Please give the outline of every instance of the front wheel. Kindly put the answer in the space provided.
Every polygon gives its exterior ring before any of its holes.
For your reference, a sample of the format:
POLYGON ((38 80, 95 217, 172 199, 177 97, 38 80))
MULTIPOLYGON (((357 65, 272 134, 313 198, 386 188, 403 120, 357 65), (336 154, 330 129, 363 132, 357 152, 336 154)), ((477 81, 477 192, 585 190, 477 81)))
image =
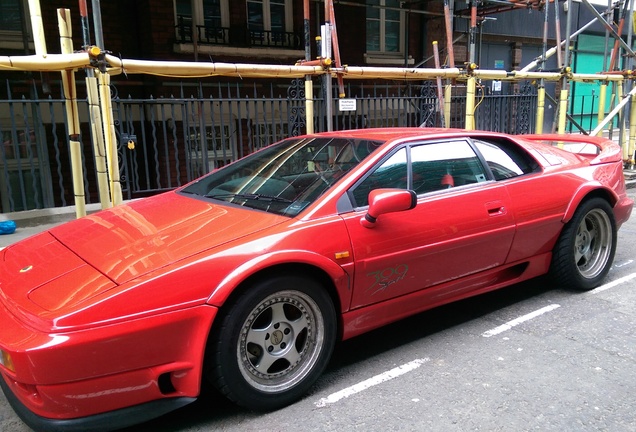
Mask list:
POLYGON ((285 406, 302 397, 323 371, 332 353, 336 336, 336 317, 333 303, 327 292, 315 281, 295 276, 280 276, 257 283, 234 301, 220 318, 220 323, 213 330, 207 353, 206 366, 208 377, 217 388, 231 400, 242 406, 259 410, 271 410, 285 406))
POLYGON ((593 198, 581 204, 575 213, 572 219, 564 228, 553 252, 550 273, 553 279, 558 283, 567 288, 579 290, 589 290, 598 286, 608 273, 612 264, 616 247, 617 229, 612 209, 606 200, 599 198, 593 198))

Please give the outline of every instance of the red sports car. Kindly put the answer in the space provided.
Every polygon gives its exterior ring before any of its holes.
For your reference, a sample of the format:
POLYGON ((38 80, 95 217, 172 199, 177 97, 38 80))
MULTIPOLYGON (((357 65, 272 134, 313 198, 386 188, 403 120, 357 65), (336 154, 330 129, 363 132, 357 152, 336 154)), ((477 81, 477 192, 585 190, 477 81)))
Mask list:
POLYGON ((169 193, 125 204, 57 227, 0 251, 0 384, 17 414, 34 429, 61 430, 115 429, 147 420, 191 402, 210 384, 236 403, 253 409, 272 410, 298 400, 321 375, 337 340, 347 339, 426 309, 548 274, 557 286, 586 291, 599 285, 608 273, 615 253, 618 228, 629 218, 633 204, 626 194, 620 148, 609 140, 584 136, 509 136, 497 133, 440 129, 395 128, 346 131, 288 138, 169 193))

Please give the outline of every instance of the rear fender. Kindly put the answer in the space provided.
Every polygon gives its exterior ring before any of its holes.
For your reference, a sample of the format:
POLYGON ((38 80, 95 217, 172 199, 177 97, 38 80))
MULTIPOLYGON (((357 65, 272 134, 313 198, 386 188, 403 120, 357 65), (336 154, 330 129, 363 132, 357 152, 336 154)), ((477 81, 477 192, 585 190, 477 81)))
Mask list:
POLYGON ((574 214, 581 203, 586 197, 592 194, 602 197, 608 200, 610 206, 614 207, 619 198, 613 190, 604 186, 597 182, 592 182, 583 185, 578 189, 569 203, 562 220, 564 224, 569 222, 573 218, 574 214))
POLYGON ((253 275, 277 265, 303 264, 314 267, 324 272, 332 280, 339 298, 342 309, 346 311, 349 307, 351 295, 349 274, 341 266, 321 255, 311 252, 299 250, 288 250, 275 252, 259 256, 238 266, 219 283, 206 302, 211 305, 221 307, 236 288, 253 275))

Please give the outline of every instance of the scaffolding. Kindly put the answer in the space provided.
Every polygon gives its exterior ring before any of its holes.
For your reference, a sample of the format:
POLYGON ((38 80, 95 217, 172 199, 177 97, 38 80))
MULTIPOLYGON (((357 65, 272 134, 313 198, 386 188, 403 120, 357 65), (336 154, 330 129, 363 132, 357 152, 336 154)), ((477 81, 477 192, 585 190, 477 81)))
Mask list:
MULTIPOLYGON (((43 27, 38 0, 28 0, 37 54, 24 56, 0 56, 0 71, 58 71, 62 73, 69 125, 75 125, 75 83, 73 72, 79 69, 87 70, 87 85, 92 96, 92 124, 100 127, 96 152, 101 158, 99 166, 108 166, 102 178, 110 184, 100 184, 100 196, 103 208, 121 203, 121 191, 116 166, 116 150, 108 85, 111 76, 118 74, 142 74, 178 78, 230 77, 243 78, 304 78, 306 89, 312 90, 312 78, 324 79, 325 87, 331 89, 331 81, 334 77, 342 90, 344 80, 435 80, 437 84, 440 116, 445 126, 450 125, 452 93, 461 86, 466 95, 464 127, 468 130, 475 129, 475 114, 478 107, 476 90, 480 79, 516 82, 529 79, 536 84, 538 93, 536 128, 535 133, 542 133, 546 96, 557 103, 557 133, 565 135, 567 120, 576 123, 568 113, 569 86, 573 82, 595 82, 600 84, 600 102, 597 127, 589 134, 599 136, 606 133, 612 138, 614 120, 618 119, 619 134, 618 141, 622 148, 625 165, 633 169, 636 137, 636 87, 634 83, 634 53, 632 43, 634 0, 608 0, 606 9, 601 13, 587 0, 580 0, 595 16, 591 21, 572 32, 572 14, 567 14, 565 38, 561 39, 560 4, 566 11, 571 8, 572 0, 506 0, 484 1, 469 0, 468 62, 461 66, 455 64, 453 32, 454 0, 444 0, 446 63, 441 65, 437 41, 434 42, 435 68, 409 67, 376 67, 343 65, 339 51, 333 0, 325 0, 325 22, 321 30, 319 58, 311 59, 309 33, 309 0, 304 0, 305 58, 292 65, 275 65, 123 59, 109 54, 104 48, 101 36, 101 18, 95 15, 97 45, 91 45, 88 30, 85 26, 86 0, 79 0, 83 26, 84 46, 81 52, 72 52, 69 10, 59 10, 59 25, 63 54, 46 53, 43 27), (476 62, 476 30, 488 15, 518 8, 533 9, 544 13, 542 54, 519 70, 482 70, 476 62), (600 23, 606 30, 606 42, 603 70, 597 73, 574 73, 570 66, 570 48, 572 40, 595 23, 600 23), (547 48, 551 10, 557 45, 547 48), (552 99, 545 91, 546 82, 557 82, 559 96, 552 99), (546 60, 556 54, 558 67, 556 71, 545 71, 546 60), (611 104, 607 115, 605 103, 609 87, 611 104), (609 21, 616 13, 620 16, 619 23, 609 21), (100 95, 98 99, 95 77, 99 80, 100 95), (103 199, 106 191, 110 194, 109 199, 103 199)), ((73 162, 73 176, 78 179, 76 187, 77 217, 82 216, 84 211, 81 177, 81 164, 73 162)), ((76 131, 72 129, 69 143, 74 159, 81 158, 75 139, 76 131)), ((307 93, 307 121, 313 110, 311 92, 307 93)), ((331 91, 325 91, 326 106, 331 107, 331 91)), ((99 13, 99 0, 93 0, 93 14, 99 13)), ((313 123, 306 121, 308 133, 313 131, 313 123)))

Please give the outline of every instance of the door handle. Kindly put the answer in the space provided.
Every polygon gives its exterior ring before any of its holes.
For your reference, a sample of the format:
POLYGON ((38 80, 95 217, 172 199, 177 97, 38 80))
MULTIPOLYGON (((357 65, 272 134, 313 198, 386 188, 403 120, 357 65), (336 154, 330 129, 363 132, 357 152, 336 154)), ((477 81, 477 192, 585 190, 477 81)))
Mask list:
POLYGON ((498 206, 500 207, 490 208, 488 210, 488 214, 491 216, 500 215, 505 214, 505 207, 503 206, 498 206))
POLYGON ((502 202, 500 201, 492 201, 494 202, 490 202, 486 203, 486 207, 488 215, 491 216, 495 216, 502 215, 506 214, 506 208, 502 202))

